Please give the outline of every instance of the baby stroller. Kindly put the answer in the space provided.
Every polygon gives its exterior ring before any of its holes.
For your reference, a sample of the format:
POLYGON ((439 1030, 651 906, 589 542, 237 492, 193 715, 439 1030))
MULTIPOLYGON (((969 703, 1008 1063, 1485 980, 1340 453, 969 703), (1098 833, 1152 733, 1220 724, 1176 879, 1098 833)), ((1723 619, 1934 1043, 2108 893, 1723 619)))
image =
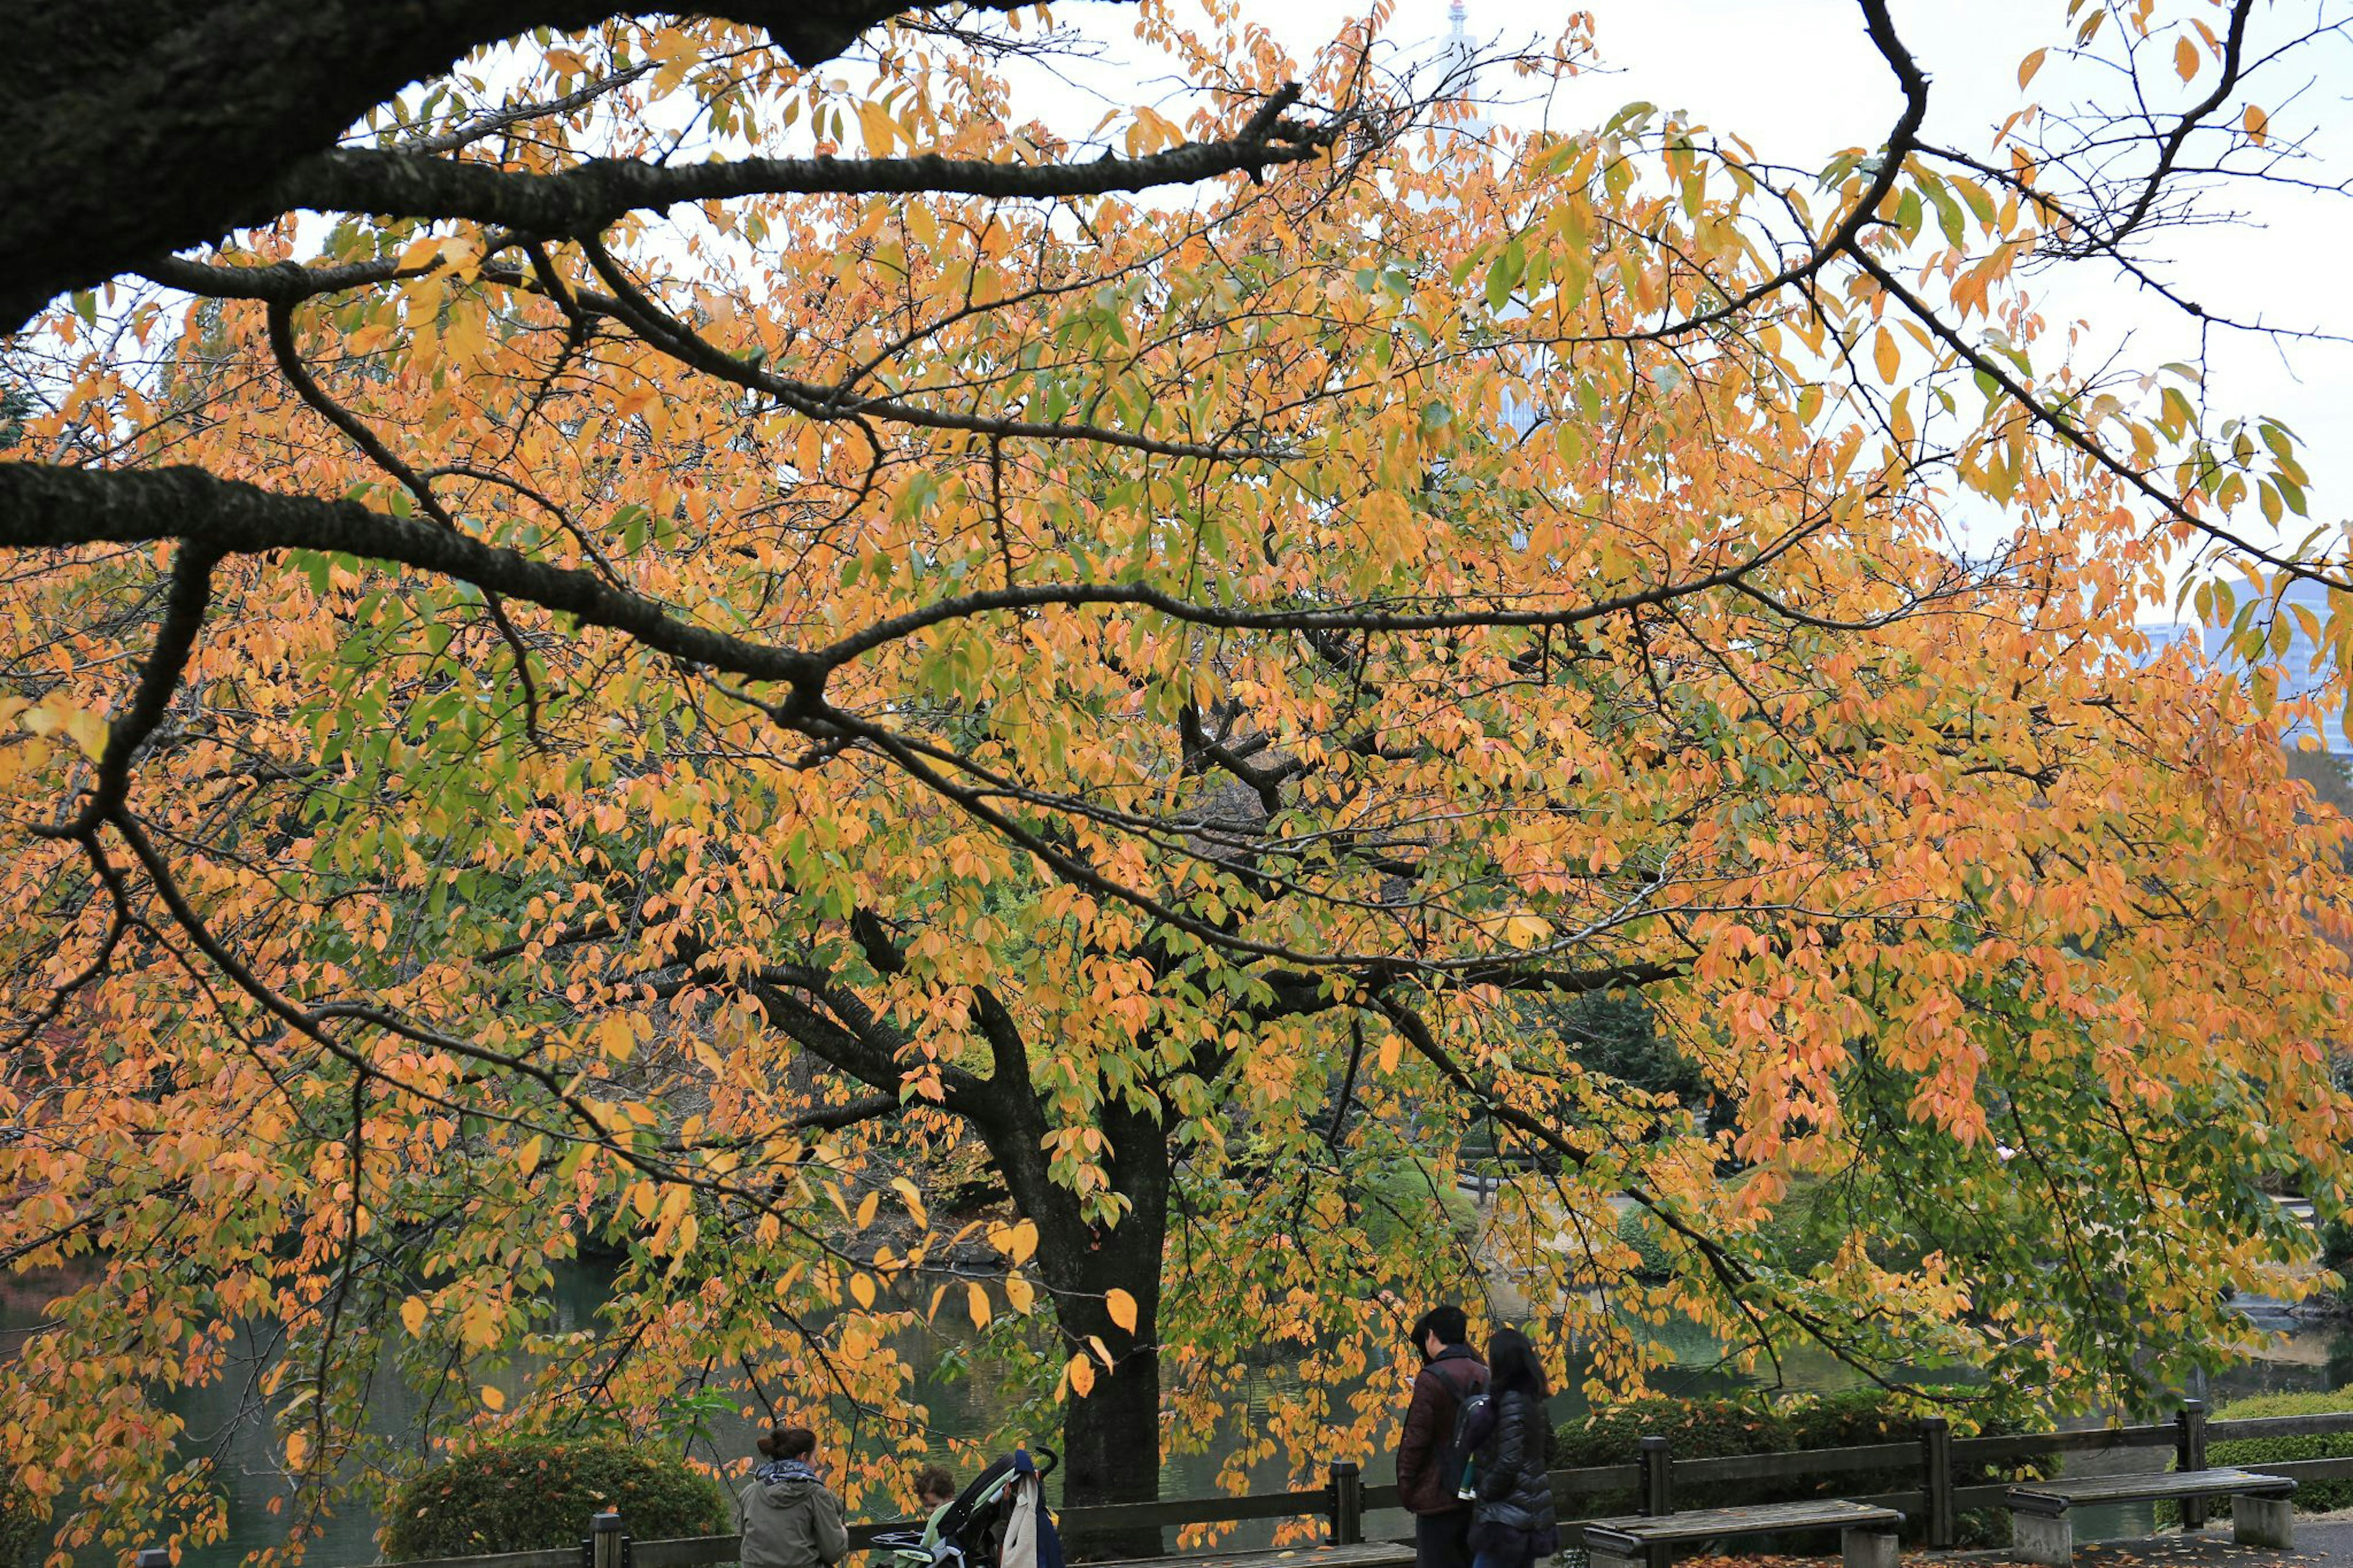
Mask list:
POLYGON ((1063 1568, 1060 1542, 1042 1497, 1042 1482, 1059 1462, 1054 1451, 1041 1447, 1042 1465, 1033 1460, 1028 1449, 1017 1449, 987 1465, 925 1530, 882 1532, 873 1538, 872 1550, 887 1554, 889 1568, 1063 1568), (1008 1540, 1021 1562, 1007 1563, 1008 1540))

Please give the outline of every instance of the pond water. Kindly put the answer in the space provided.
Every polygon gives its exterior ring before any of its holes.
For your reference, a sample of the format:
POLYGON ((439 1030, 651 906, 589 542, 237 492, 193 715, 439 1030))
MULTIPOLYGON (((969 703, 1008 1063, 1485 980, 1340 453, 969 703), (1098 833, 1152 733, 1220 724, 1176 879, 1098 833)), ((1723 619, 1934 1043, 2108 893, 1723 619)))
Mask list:
MULTIPOLYGON (((268 1510, 281 1486, 270 1436, 241 1405, 244 1378, 234 1376, 209 1387, 185 1392, 166 1403, 188 1423, 188 1441, 224 1455, 223 1481, 230 1496, 230 1537, 218 1546, 188 1552, 183 1568, 230 1568, 243 1554, 280 1540, 280 1524, 268 1510)), ((2353 1383, 2353 1324, 2282 1321, 2279 1339, 2197 1391, 2216 1404, 2257 1392, 2335 1389, 2353 1383)), ((1170 1457, 1162 1467, 1161 1493, 1167 1498, 1212 1494, 1216 1477, 1241 1430, 1259 1416, 1274 1384, 1271 1373, 1253 1373, 1224 1442, 1205 1454, 1170 1457)), ((984 1407, 991 1395, 986 1377, 933 1376, 920 1381, 917 1392, 944 1438, 978 1435, 992 1425, 984 1407)), ((1714 1342, 1695 1330, 1667 1340, 1684 1370, 1659 1374, 1662 1392, 1693 1395, 1730 1392, 1754 1382, 1720 1367, 1714 1342)), ((42 1304, 63 1281, 0 1278, 0 1360, 11 1356, 40 1321, 42 1304)), ((374 1563, 375 1518, 355 1509, 337 1518, 308 1558, 322 1568, 374 1563)), ((605 1276, 591 1265, 560 1269, 552 1304, 558 1330, 588 1325, 605 1295, 605 1276)), ((1783 1386, 1804 1392, 1831 1392, 1854 1385, 1852 1374, 1826 1355, 1799 1352, 1784 1363, 1783 1386)), ((2147 1533, 2154 1521, 2149 1509, 2126 1507, 2077 1516, 2083 1539, 2113 1539, 2147 1533)), ((376 1405, 375 1430, 393 1436, 407 1432, 416 1413, 408 1391, 390 1385, 376 1405)), ((2070 1456, 2069 1471, 2162 1467, 2168 1462, 2163 1450, 2136 1450, 2114 1455, 2070 1456)), ((714 1421, 716 1451, 731 1457, 750 1450, 750 1424, 714 1421)), ((1367 1515, 1367 1533, 1379 1537, 1410 1535, 1409 1516, 1395 1511, 1367 1515)), ((1252 1489, 1277 1490, 1291 1479, 1281 1461, 1271 1460, 1252 1476, 1252 1489)), ((1368 1485, 1394 1479, 1392 1455, 1360 1456, 1368 1485)), ((1271 1540, 1272 1524, 1243 1525, 1232 1544, 1259 1546, 1271 1540)), ((1556 1419, 1570 1420, 1584 1412, 1582 1396, 1572 1392, 1555 1399, 1556 1419)), ((518 1389, 529 1369, 519 1366, 492 1380, 518 1389)), ((111 1568, 112 1554, 93 1552, 86 1568, 111 1568)))

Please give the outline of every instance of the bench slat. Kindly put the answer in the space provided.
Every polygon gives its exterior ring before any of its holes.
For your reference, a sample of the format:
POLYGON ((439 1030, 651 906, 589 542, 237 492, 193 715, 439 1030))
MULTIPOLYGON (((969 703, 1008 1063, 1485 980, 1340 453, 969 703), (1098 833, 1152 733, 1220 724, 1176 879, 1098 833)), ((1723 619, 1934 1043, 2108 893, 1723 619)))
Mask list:
POLYGON ((2008 1489, 2007 1500, 2011 1508, 2031 1512, 2057 1515, 2074 1506, 2165 1499, 2288 1494, 2296 1489, 2294 1479, 2234 1468, 2098 1476, 2018 1484, 2008 1489))
POLYGON ((1584 1532, 1588 1544, 1630 1548, 1742 1534, 1777 1533, 1809 1529, 1846 1529, 1878 1526, 1891 1529, 1902 1525, 1904 1517, 1899 1511, 1837 1500, 1821 1500, 1790 1503, 1694 1510, 1660 1516, 1625 1516, 1588 1522, 1584 1532))

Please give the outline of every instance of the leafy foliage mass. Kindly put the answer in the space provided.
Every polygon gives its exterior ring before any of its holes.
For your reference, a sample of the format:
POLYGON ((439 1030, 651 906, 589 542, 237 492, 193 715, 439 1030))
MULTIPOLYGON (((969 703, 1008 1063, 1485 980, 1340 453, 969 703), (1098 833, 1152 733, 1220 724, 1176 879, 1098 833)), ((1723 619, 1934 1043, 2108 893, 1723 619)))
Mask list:
MULTIPOLYGON (((2212 553, 2307 506, 2295 432, 2214 400, 2194 364, 2120 375, 2040 308, 2044 267, 2132 265, 2146 226, 2215 215, 2206 183, 2303 146, 2254 100, 2297 51, 2252 0, 2082 0, 2032 25, 2001 145, 1928 142, 1933 77, 1881 0, 1852 22, 1897 114, 1814 170, 1648 103, 1588 117, 1588 17, 1512 63, 1560 101, 1524 130, 1479 124, 1461 56, 1405 70, 1384 3, 1293 58, 1234 0, 1140 4, 1113 23, 1139 106, 1060 126, 1020 58, 1083 42, 981 7, 905 23, 860 0, 855 64, 813 70, 754 17, 575 5, 553 32, 502 6, 377 7, 513 26, 375 62, 393 83, 347 137, 294 148, 106 288, 56 299, 0 358, 25 397, 0 498, 0 1259, 71 1279, 0 1383, 0 1451, 80 1547, 168 1521, 198 1545, 223 1533, 220 1478, 166 1394, 236 1376, 238 1340, 279 1347, 237 1419, 270 1425, 297 1539, 343 1500, 394 1488, 421 1445, 543 1428, 591 1386, 617 1425, 654 1431, 719 1401, 861 1436, 839 1477, 859 1509, 930 1446, 918 1369, 952 1331, 991 1377, 988 1445, 1059 1427, 1071 1501, 1149 1497, 1165 1451, 1222 1444, 1269 1359, 1287 1363, 1220 1480, 1377 1448, 1395 1426, 1416 1306, 1511 1279, 1555 1360, 1587 1350, 1595 1397, 1641 1393, 1679 1319, 1758 1366, 1801 1341, 1877 1379, 1961 1362, 2010 1406, 2147 1401, 2219 1352, 2232 1289, 2294 1290, 2306 1237, 2267 1194, 2290 1184, 2342 1207, 2353 1104, 2326 1059, 2353 1009, 2346 824, 2285 771, 2277 589, 2343 571, 2329 537, 2252 563, 2212 553), (2185 572, 2196 608, 2260 667, 2243 682, 2134 629, 2185 572), (2129 118, 2027 95, 2045 54, 2128 80, 2129 118), (617 1277, 592 1321, 558 1321, 551 1270, 608 1248, 617 1277), (1473 1247, 1449 1245, 1465 1164, 1497 1172, 1473 1247), (371 1431, 396 1379, 424 1432, 371 1431)), ((2342 604, 2310 640, 2353 645, 2342 604)))
POLYGON ((726 1533, 733 1526, 729 1500, 716 1480, 681 1459, 615 1440, 530 1439, 497 1443, 449 1457, 411 1478, 393 1498, 382 1544, 386 1561, 402 1562, 572 1546, 586 1536, 593 1514, 617 1510, 628 1532, 642 1541, 726 1533))

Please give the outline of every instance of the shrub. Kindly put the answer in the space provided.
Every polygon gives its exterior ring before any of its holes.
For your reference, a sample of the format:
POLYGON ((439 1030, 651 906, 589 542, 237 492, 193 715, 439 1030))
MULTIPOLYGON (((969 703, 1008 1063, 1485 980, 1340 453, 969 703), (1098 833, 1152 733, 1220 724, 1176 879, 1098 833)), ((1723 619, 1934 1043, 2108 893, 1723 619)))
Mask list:
POLYGON ((591 1515, 608 1509, 619 1511, 631 1535, 641 1541, 723 1533, 733 1525, 729 1499, 716 1481, 673 1456, 652 1454, 615 1440, 522 1439, 490 1446, 452 1457, 412 1479, 396 1495, 384 1539, 385 1557, 396 1562, 573 1546, 586 1535, 591 1515))
MULTIPOLYGON (((2210 1467, 2261 1469, 2266 1465, 2309 1458, 2353 1457, 2353 1433, 2327 1436, 2209 1441, 2206 1458, 2210 1467)), ((2353 1386, 2332 1392, 2282 1393, 2252 1396, 2223 1405, 2212 1413, 2212 1419, 2224 1420, 2324 1414, 2353 1409, 2353 1386)), ((2293 1500, 2298 1510, 2318 1512, 2353 1506, 2353 1479, 2301 1481, 2293 1500)), ((2177 1506, 2168 1503, 2160 1505, 2160 1521, 2168 1523, 2179 1518, 2177 1506)))
POLYGON ((2340 1216, 2326 1222, 2319 1229, 2320 1262, 2324 1268, 2338 1275, 2343 1281, 2333 1294, 2340 1308, 2353 1305, 2353 1226, 2340 1216))
POLYGON ((0 1474, 0 1568, 15 1568, 31 1562, 33 1552, 42 1535, 42 1522, 32 1496, 6 1474, 0 1474))
MULTIPOLYGON (((1778 1400, 1754 1395, 1701 1399, 1648 1398, 1599 1410, 1559 1433, 1559 1468, 1598 1467, 1635 1463, 1641 1436, 1665 1436, 1675 1459, 1917 1442, 1919 1412, 1885 1393, 1867 1391, 1778 1400)), ((1920 1483, 1916 1462, 1883 1470, 1840 1471, 1816 1477, 1704 1486, 1676 1482, 1673 1500, 1678 1510, 1728 1506, 1772 1498, 1789 1501, 1807 1497, 1863 1496, 1912 1489, 1920 1483)), ((1957 1468, 1957 1486, 1989 1484, 2041 1473, 2042 1465, 1957 1468)), ((1578 1499, 1576 1512, 1592 1518, 1636 1511, 1638 1498, 1630 1491, 1578 1499)), ((1964 1514, 1957 1522, 1964 1543, 2005 1541, 1999 1514, 1964 1514)), ((2005 1435, 2027 1429, 2013 1423, 1988 1421, 1978 1435, 2005 1435)))
POLYGON ((1632 1273, 1637 1279, 1653 1281, 1665 1279, 1672 1273, 1672 1262, 1664 1246, 1652 1226, 1637 1212, 1630 1211, 1620 1216, 1617 1226, 1617 1240, 1635 1252, 1637 1258, 1632 1273))
POLYGON ((1440 1222, 1458 1239, 1476 1235, 1479 1216, 1475 1202, 1427 1162, 1407 1154, 1382 1163, 1359 1178, 1361 1218, 1366 1236, 1379 1245, 1394 1241, 1402 1234, 1438 1241, 1437 1228, 1440 1222))

